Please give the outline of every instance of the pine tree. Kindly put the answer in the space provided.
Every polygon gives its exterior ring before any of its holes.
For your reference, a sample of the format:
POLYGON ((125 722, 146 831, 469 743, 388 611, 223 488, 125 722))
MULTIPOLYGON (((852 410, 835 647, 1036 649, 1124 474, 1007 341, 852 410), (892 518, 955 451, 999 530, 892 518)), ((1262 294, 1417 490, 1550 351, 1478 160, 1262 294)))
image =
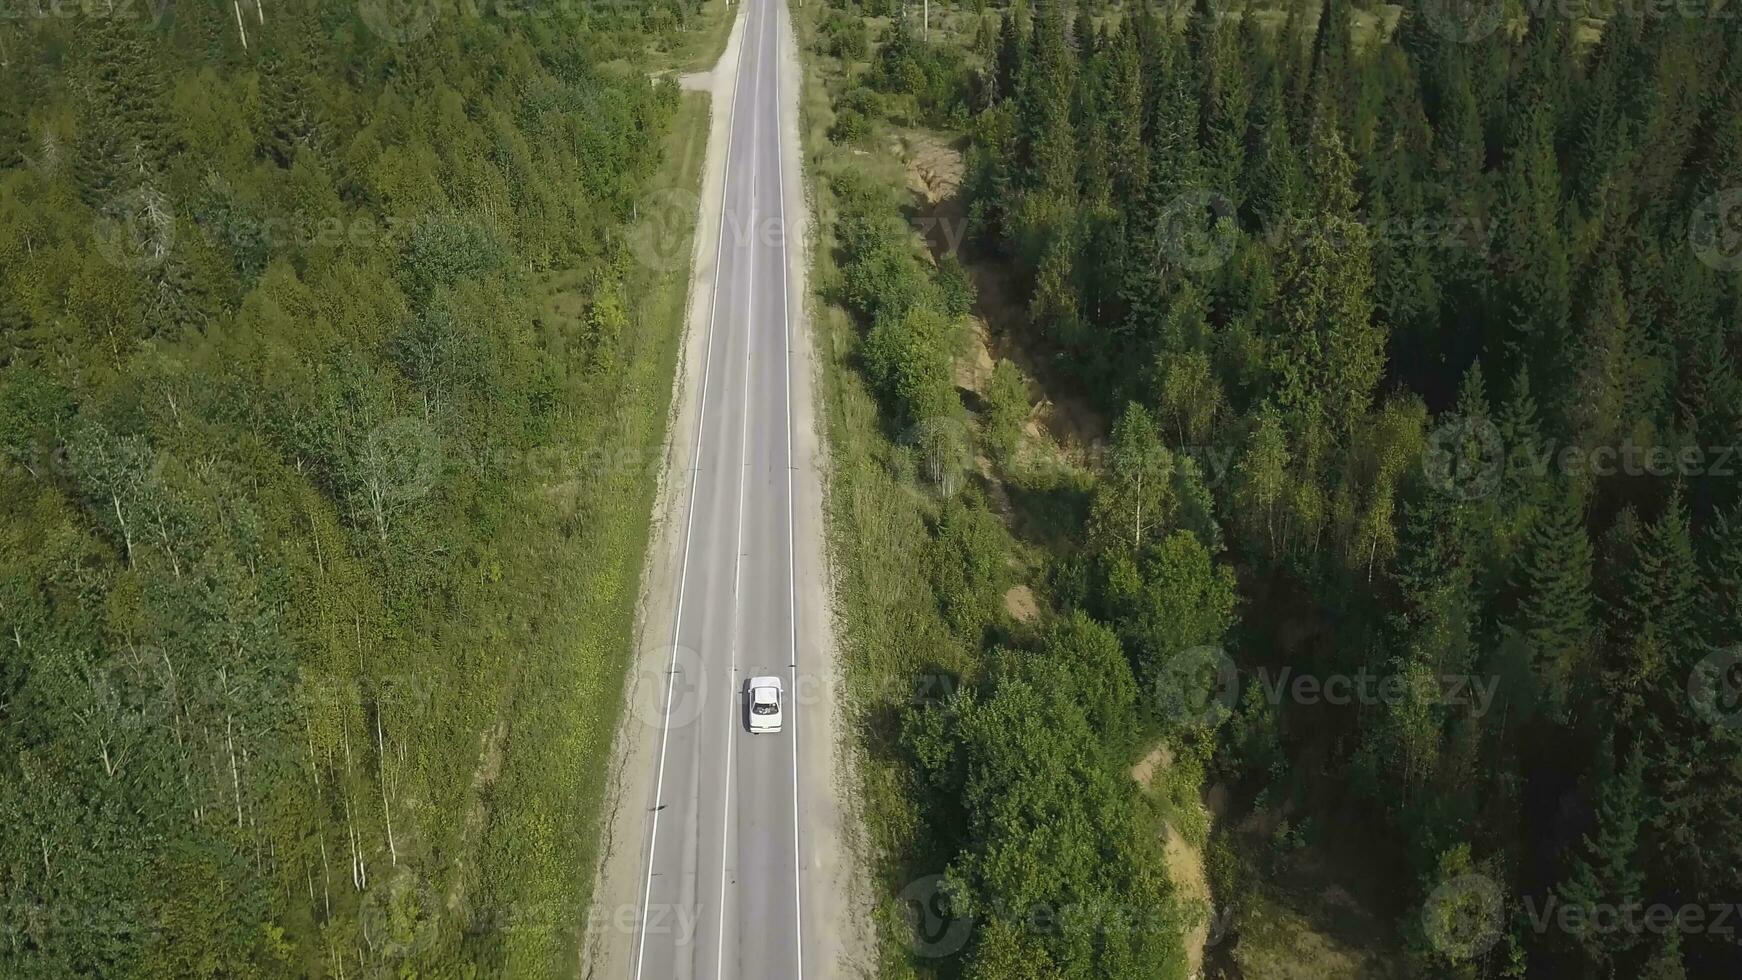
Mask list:
POLYGON ((1671 929, 1656 941, 1656 948, 1640 973, 1640 980, 1687 980, 1687 974, 1683 964, 1679 931, 1671 929))
POLYGON ((1143 133, 1145 79, 1142 73, 1142 58, 1137 46, 1136 28, 1128 22, 1115 34, 1109 56, 1107 103, 1103 111, 1106 126, 1113 199, 1126 205, 1143 200, 1145 196, 1148 171, 1143 133))
POLYGON ((1316 27, 1305 23, 1306 11, 1314 0, 1290 0, 1285 20, 1277 36, 1277 69, 1282 81, 1281 91, 1288 109, 1287 117, 1295 128, 1293 134, 1297 140, 1304 143, 1311 137, 1305 126, 1312 116, 1309 98, 1313 68, 1313 49, 1316 42, 1316 27))
POLYGON ((1200 141, 1207 178, 1237 209, 1241 207, 1245 181, 1246 136, 1249 127, 1252 98, 1249 76, 1250 66, 1243 63, 1240 39, 1235 32, 1214 19, 1213 8, 1209 8, 1211 21, 1200 56, 1199 71, 1204 87, 1201 99, 1202 117, 1200 141))
POLYGON ((1742 643, 1742 504, 1730 510, 1714 514, 1703 536, 1698 616, 1704 641, 1713 649, 1725 649, 1742 643))
POLYGON ((1015 97, 1026 71, 1027 44, 1023 25, 1019 22, 1017 12, 1006 11, 1001 20, 995 69, 996 75, 996 89, 1001 99, 1010 99, 1015 97))
MULTIPOLYGON (((1441 292, 1437 262, 1443 251, 1473 247, 1466 237, 1435 233, 1435 237, 1413 234, 1413 225, 1429 208, 1421 163, 1434 138, 1420 100, 1419 85, 1406 58, 1398 48, 1389 45, 1378 54, 1379 91, 1386 93, 1377 115, 1373 149, 1364 162, 1368 218, 1378 233, 1374 244, 1375 308, 1387 327, 1394 349, 1409 351, 1413 356, 1399 360, 1398 367, 1416 391, 1427 387, 1436 353, 1451 360, 1459 355, 1447 351, 1451 332, 1439 330, 1441 292)), ((1452 221, 1444 221, 1443 228, 1454 229, 1452 221)))
POLYGON ((1622 284, 1618 267, 1606 262, 1595 276, 1577 337, 1570 347, 1581 360, 1574 386, 1558 399, 1563 416, 1571 419, 1571 430, 1580 444, 1587 447, 1610 446, 1633 434, 1646 416, 1647 377, 1654 369, 1622 284))
POLYGON ((1530 372, 1527 364, 1520 363, 1514 375, 1509 394, 1497 420, 1497 428, 1505 454, 1505 467, 1502 475, 1500 501, 1509 513, 1508 525, 1516 525, 1528 521, 1537 503, 1550 492, 1544 485, 1548 473, 1538 470, 1540 456, 1548 451, 1541 429, 1536 404, 1530 387, 1530 372))
POLYGON ((1311 49, 1311 91, 1309 95, 1310 116, 1315 127, 1331 120, 1339 121, 1345 106, 1355 106, 1352 60, 1351 11, 1347 0, 1322 0, 1311 49))
POLYGON ((1515 330, 1492 354, 1524 359, 1536 373, 1532 387, 1558 406, 1567 397, 1557 388, 1568 375, 1571 340, 1568 321, 1572 287, 1569 260, 1560 230, 1561 188, 1554 139, 1554 124, 1550 109, 1534 106, 1519 110, 1511 120, 1507 162, 1502 177, 1497 249, 1494 259, 1495 281, 1503 285, 1497 299, 1497 315, 1515 330))
POLYGON ((1371 249, 1367 229, 1357 220, 1352 165, 1334 128, 1318 134, 1310 167, 1318 220, 1283 252, 1275 336, 1271 342, 1271 367, 1280 389, 1280 403, 1296 430, 1305 432, 1312 420, 1323 419, 1334 439, 1349 431, 1355 421, 1368 411, 1384 366, 1384 335, 1373 323, 1371 249))
POLYGON ((1294 144, 1286 111, 1280 77, 1275 74, 1256 102, 1248 138, 1253 147, 1252 162, 1244 171, 1247 177, 1243 197, 1262 227, 1271 232, 1286 236, 1294 234, 1294 224, 1302 219, 1301 209, 1305 207, 1306 183, 1299 156, 1294 144))
POLYGON ((86 203, 101 207, 120 194, 166 175, 171 157, 179 148, 177 127, 169 126, 166 114, 167 88, 163 74, 163 60, 138 18, 104 17, 94 19, 90 28, 91 52, 77 85, 81 97, 78 127, 78 179, 86 203))
POLYGON ((1695 614, 1699 592, 1698 569, 1691 540, 1688 515, 1679 491, 1669 498, 1658 518, 1648 527, 1630 574, 1622 622, 1636 630, 1647 623, 1653 624, 1663 639, 1679 648, 1691 648, 1696 642, 1695 614))
POLYGON ((1198 99, 1200 86, 1195 67, 1180 41, 1169 33, 1156 41, 1156 65, 1144 71, 1150 87, 1146 133, 1150 171, 1148 182, 1150 194, 1148 215, 1153 216, 1182 193, 1204 190, 1199 145, 1200 117, 1198 99))
POLYGON ((1077 176, 1076 131, 1071 119, 1073 76, 1073 59, 1064 34, 1062 15, 1054 8, 1042 9, 1035 22, 1017 96, 1017 173, 1025 189, 1061 205, 1074 197, 1077 176))
POLYGON ((1551 493, 1531 529, 1519 574, 1522 597, 1515 628, 1525 641, 1552 714, 1564 723, 1575 705, 1585 703, 1574 695, 1582 688, 1596 636, 1593 608, 1592 555, 1579 500, 1569 492, 1551 493))
MULTIPOLYGON (((1624 766, 1617 771, 1613 735, 1604 737, 1594 778, 1593 830, 1583 836, 1564 879, 1556 890, 1563 902, 1584 912, 1587 925, 1592 911, 1638 907, 1645 880, 1639 866, 1642 829, 1648 817, 1643 755, 1637 747, 1628 753, 1624 766)), ((1572 937, 1600 973, 1625 954, 1638 939, 1637 930, 1584 928, 1572 937)))

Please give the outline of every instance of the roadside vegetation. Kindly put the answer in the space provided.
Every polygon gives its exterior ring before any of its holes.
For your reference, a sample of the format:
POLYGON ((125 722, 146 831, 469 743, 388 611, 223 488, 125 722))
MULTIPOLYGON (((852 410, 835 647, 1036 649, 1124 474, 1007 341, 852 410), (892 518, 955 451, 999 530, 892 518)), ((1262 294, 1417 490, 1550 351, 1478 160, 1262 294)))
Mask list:
POLYGON ((663 187, 694 194, 707 131, 706 100, 647 80, 729 16, 725 3, 670 3, 605 18, 513 17, 341 3, 243 6, 182 2, 160 19, 97 12, 0 22, 0 657, 0 973, 8 977, 571 977, 583 938, 606 763, 619 706, 687 287, 688 229, 680 214, 648 253, 636 204, 663 187))
MULTIPOLYGON (((1007 469, 1032 463, 1034 484, 1094 502, 1107 526, 1107 541, 1155 532, 1141 478, 1099 483, 1060 456, 1030 459, 1031 383, 1013 363, 995 364, 981 394, 958 387, 954 366, 972 342, 967 316, 976 303, 974 284, 956 257, 933 258, 909 221, 898 155, 887 148, 898 137, 876 92, 857 85, 871 53, 845 10, 821 7, 799 16, 809 78, 805 104, 807 154, 821 227, 818 326, 832 461, 829 500, 832 543, 841 566, 840 628, 859 744, 862 806, 880 882, 880 967, 886 976, 1184 977, 1183 935, 1194 914, 1164 871, 1159 810, 1126 774, 1141 745, 1163 722, 1138 695, 1137 670, 1114 626, 1078 610, 1028 608, 1017 598, 1042 587, 1053 557, 1010 532, 1005 495, 1007 469), (1057 924, 1045 931, 1030 928, 1036 914, 1057 924)), ((1153 570, 1151 584, 1178 577, 1191 594, 1189 623, 1167 623, 1152 594, 1131 596, 1123 626, 1158 649, 1220 639, 1232 613, 1232 577, 1192 532, 1181 529, 1169 543, 1183 567, 1153 570)), ((1153 432, 1133 427, 1128 440, 1135 455, 1161 450, 1153 432)), ((936 77, 960 83, 959 60, 936 77)), ((951 111, 911 102, 915 114, 951 111)), ((884 47, 887 68, 906 71, 884 47)))
POLYGON ((1578 926, 1579 916, 1734 906, 1739 862, 1742 728, 1734 722, 1742 504, 1734 462, 1738 440, 1736 181, 1742 170, 1742 33, 1722 19, 1606 11, 1607 19, 1501 7, 1493 21, 1448 21, 1446 11, 1328 3, 1217 4, 930 7, 834 2, 804 14, 809 155, 825 231, 819 279, 834 466, 830 508, 843 576, 842 631, 860 711, 868 821, 889 898, 883 950, 889 976, 1110 976, 1180 969, 1178 945, 1145 947, 1107 911, 1089 928, 1008 914, 1168 893, 1152 842, 1160 821, 1203 849, 1214 911, 1203 968, 1212 976, 1719 976, 1735 972, 1736 946, 1698 921, 1663 928, 1578 926), (921 141, 960 148, 967 161, 953 212, 923 198, 901 161, 921 141), (928 868, 966 928, 941 946, 900 919, 928 868), (1037 422, 1043 404, 1074 401, 1110 422, 1073 449, 1037 422), (1116 775, 1161 739, 1169 769, 1158 791, 1135 797, 1116 775), (979 343, 962 318, 983 318, 1002 361, 964 385, 979 343), (1030 616, 995 598, 1015 585, 1037 597, 1030 616))

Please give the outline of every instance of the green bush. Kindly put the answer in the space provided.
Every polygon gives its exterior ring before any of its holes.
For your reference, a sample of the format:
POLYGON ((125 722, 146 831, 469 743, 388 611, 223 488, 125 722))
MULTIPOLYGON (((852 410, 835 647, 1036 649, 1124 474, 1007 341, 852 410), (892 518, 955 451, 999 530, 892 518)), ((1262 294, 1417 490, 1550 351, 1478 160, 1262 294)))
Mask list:
POLYGON ((864 19, 841 11, 831 11, 820 24, 821 47, 824 52, 834 57, 850 61, 864 58, 869 48, 869 38, 864 19))
POLYGON ((829 138, 836 143, 847 145, 861 143, 870 133, 870 121, 864 112, 849 106, 843 106, 837 110, 835 118, 829 132, 829 138))
POLYGON ((1006 557, 1010 548, 1007 534, 995 516, 988 511, 978 493, 969 491, 947 500, 936 521, 931 545, 932 583, 945 619, 959 636, 977 641, 984 629, 999 616, 1009 571, 1006 557))
POLYGON ((983 424, 984 436, 994 458, 1002 464, 1009 464, 1020 446, 1031 409, 1029 383, 1014 363, 1001 358, 995 365, 985 392, 986 408, 983 424))

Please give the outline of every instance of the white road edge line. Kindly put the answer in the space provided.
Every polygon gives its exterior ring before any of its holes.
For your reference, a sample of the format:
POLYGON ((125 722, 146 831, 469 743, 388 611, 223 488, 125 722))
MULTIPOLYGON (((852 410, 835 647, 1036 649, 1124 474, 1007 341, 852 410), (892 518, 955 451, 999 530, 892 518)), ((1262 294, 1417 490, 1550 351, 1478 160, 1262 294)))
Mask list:
POLYGON ((672 651, 669 663, 665 710, 663 714, 659 765, 657 771, 653 814, 649 834, 648 859, 636 957, 635 979, 640 980, 644 964, 649 909, 659 813, 662 807, 663 778, 669 734, 671 701, 682 622, 681 617, 687 583, 688 561, 706 413, 707 383, 711 366, 711 351, 718 305, 720 262, 725 238, 726 188, 729 181, 732 138, 734 127, 738 81, 741 74, 744 50, 741 33, 739 56, 728 113, 721 188, 720 227, 717 242, 707 335, 704 341, 704 372, 700 393, 695 445, 690 470, 691 486, 687 505, 683 555, 680 561, 680 585, 673 625, 672 651))
POLYGON ((783 375, 785 391, 787 459, 789 554, 789 600, 791 671, 794 689, 792 731, 792 765, 794 844, 795 949, 798 965, 798 977, 803 978, 802 909, 797 705, 799 684, 797 666, 796 571, 794 473, 796 463, 792 451, 791 375, 793 368, 793 352, 788 291, 787 223, 784 208, 784 166, 779 75, 783 54, 780 46, 784 39, 777 16, 774 79, 776 126, 776 168, 779 185, 782 306, 786 353, 783 375))
MULTIPOLYGON (((746 277, 746 346, 742 392, 745 403, 741 412, 740 459, 734 557, 733 599, 729 642, 733 708, 729 713, 724 778, 717 937, 716 980, 724 979, 723 954, 726 931, 727 844, 730 834, 733 744, 737 735, 738 691, 736 676, 737 631, 740 618, 740 591, 743 550, 743 522, 746 474, 750 464, 747 452, 749 380, 755 332, 754 321, 755 248, 753 240, 748 251, 751 272, 746 277)), ((753 234, 757 223, 756 180, 759 170, 757 115, 752 111, 750 201, 748 224, 753 234)), ((760 75, 753 80, 752 100, 753 106, 760 90, 760 75)), ((746 20, 746 34, 750 28, 746 20)))

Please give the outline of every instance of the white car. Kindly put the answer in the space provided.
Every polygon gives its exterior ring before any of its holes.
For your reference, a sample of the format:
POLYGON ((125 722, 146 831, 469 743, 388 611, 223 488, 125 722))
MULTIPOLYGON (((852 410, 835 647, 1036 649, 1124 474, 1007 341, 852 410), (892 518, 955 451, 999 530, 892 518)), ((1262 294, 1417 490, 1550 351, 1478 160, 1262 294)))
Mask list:
POLYGON ((759 676, 751 678, 748 685, 750 694, 749 726, 752 733, 779 733, 782 728, 782 708, 783 686, 779 676, 759 676))

